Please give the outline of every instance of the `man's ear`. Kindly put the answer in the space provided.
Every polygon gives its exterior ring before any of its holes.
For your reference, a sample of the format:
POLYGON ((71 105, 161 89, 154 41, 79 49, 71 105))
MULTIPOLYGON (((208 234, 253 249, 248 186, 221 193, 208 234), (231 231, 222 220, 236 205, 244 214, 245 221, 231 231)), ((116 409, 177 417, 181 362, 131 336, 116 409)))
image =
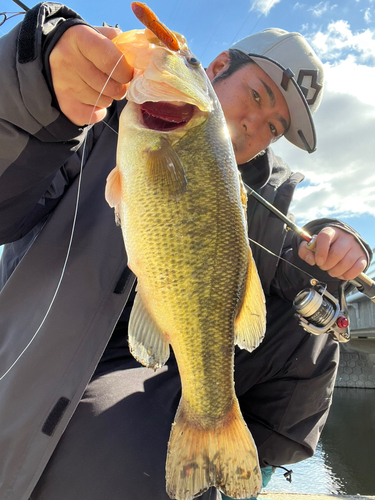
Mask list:
POLYGON ((228 49, 217 56, 209 65, 206 71, 206 72, 211 81, 212 80, 221 72, 226 70, 229 66, 230 58, 228 49))

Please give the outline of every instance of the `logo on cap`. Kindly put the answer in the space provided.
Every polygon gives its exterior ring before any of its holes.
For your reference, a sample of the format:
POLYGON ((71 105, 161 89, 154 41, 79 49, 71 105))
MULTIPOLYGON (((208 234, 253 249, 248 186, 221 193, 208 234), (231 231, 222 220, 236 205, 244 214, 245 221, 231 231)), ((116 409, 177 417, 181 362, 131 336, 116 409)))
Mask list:
POLYGON ((315 69, 300 69, 298 77, 297 82, 301 90, 305 97, 307 102, 310 106, 314 104, 323 86, 317 82, 318 71, 315 69), (312 89, 313 93, 310 92, 311 97, 308 98, 309 93, 312 89), (311 83, 309 86, 308 82, 311 77, 311 83), (305 78, 305 86, 303 84, 305 78))

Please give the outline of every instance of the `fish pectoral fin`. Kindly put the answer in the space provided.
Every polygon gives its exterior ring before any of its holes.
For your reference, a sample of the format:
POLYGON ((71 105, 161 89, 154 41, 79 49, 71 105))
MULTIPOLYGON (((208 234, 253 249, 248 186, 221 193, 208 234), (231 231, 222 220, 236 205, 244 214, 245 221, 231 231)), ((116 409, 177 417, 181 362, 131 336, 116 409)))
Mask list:
POLYGON ((146 163, 147 170, 153 184, 164 190, 173 198, 177 201, 180 199, 186 190, 187 186, 187 181, 184 168, 179 157, 167 140, 162 137, 159 149, 149 149, 146 153, 147 158, 146 163))
POLYGON ((110 207, 114 208, 116 224, 120 226, 120 221, 119 210, 121 199, 121 173, 117 165, 109 174, 106 181, 105 194, 105 198, 110 207))
POLYGON ((256 348, 264 338, 266 323, 266 315, 265 300, 263 291, 255 263, 252 256, 251 250, 249 247, 249 258, 247 275, 243 299, 236 317, 234 327, 234 341, 240 348, 248 350, 250 352, 256 348))
POLYGON ((261 474, 256 447, 252 437, 242 417, 237 400, 234 400, 233 406, 217 426, 208 428, 200 424, 199 417, 192 415, 182 397, 171 432, 168 448, 166 467, 167 492, 171 498, 179 500, 190 500, 203 493, 213 485, 226 495, 232 498, 244 499, 256 496, 260 491, 262 484, 261 474))
POLYGON ((140 293, 138 292, 136 295, 129 319, 128 334, 128 339, 130 351, 137 361, 147 367, 155 369, 162 367, 169 358, 169 342, 160 330, 154 320, 145 307, 140 293))

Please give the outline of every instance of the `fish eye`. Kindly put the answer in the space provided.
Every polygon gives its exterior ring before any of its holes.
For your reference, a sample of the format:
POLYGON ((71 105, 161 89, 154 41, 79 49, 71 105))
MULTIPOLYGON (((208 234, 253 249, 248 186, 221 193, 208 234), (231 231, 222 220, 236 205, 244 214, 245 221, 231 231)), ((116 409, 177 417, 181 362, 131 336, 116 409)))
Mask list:
POLYGON ((199 67, 201 64, 199 60, 194 57, 192 57, 188 58, 190 57, 186 58, 187 62, 192 66, 195 67, 199 67))

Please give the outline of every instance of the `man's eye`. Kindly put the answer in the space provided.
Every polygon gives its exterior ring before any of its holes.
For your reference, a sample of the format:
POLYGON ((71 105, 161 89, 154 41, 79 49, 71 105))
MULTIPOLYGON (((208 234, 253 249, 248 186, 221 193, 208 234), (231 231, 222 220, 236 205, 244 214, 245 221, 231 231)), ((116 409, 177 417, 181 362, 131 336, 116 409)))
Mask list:
POLYGON ((270 128, 271 134, 275 137, 279 136, 278 135, 278 133, 276 128, 271 122, 270 124, 270 128))
POLYGON ((251 91, 253 92, 253 96, 255 101, 259 103, 260 103, 260 95, 255 90, 251 91))

